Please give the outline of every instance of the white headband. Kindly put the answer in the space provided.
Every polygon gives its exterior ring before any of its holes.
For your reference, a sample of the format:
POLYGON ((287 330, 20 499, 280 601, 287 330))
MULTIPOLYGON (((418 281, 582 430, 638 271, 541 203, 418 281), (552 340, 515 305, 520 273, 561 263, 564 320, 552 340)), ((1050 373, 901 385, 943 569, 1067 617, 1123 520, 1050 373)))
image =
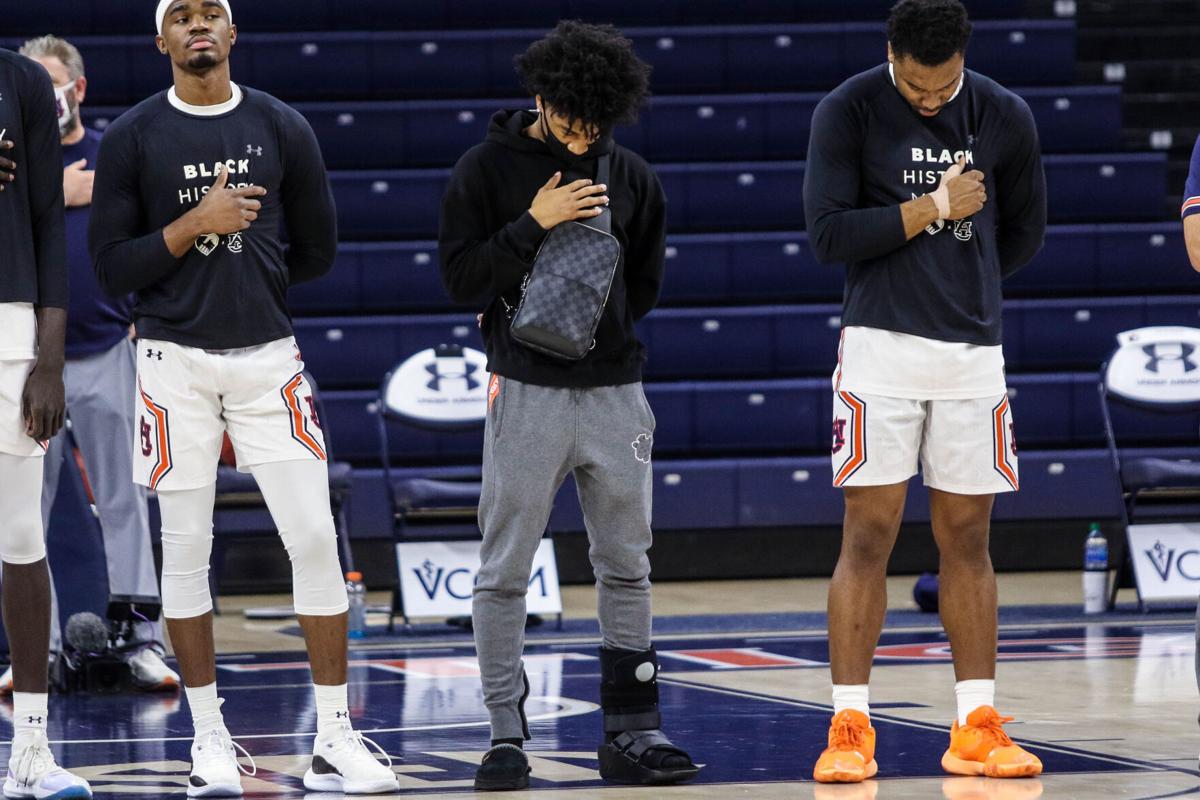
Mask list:
MULTIPOLYGON (((156 27, 159 35, 162 36, 163 26, 163 21, 170 6, 179 0, 160 0, 157 8, 156 23, 156 27)), ((227 0, 216 0, 225 10, 232 25, 232 14, 230 4, 227 0)))

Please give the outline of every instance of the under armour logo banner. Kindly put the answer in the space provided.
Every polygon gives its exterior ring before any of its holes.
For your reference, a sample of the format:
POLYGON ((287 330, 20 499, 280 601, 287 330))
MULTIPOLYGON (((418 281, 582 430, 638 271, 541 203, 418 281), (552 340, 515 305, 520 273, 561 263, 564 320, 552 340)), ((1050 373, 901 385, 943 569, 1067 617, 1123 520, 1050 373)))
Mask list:
POLYGON ((467 391, 473 391, 482 386, 481 382, 473 376, 480 370, 476 364, 460 361, 463 371, 455 372, 442 372, 442 359, 426 365, 426 371, 433 377, 427 384, 427 388, 435 392, 440 392, 442 381, 455 380, 466 380, 467 391))
POLYGON ((1181 362, 1182 372, 1189 373, 1200 367, 1192 358, 1196 348, 1193 344, 1181 342, 1169 343, 1168 342, 1145 345, 1142 349, 1149 359, 1145 367, 1148 372, 1159 373, 1162 362, 1181 362))
MULTIPOLYGON (((488 408, 488 385, 492 378, 487 369, 487 356, 481 351, 459 346, 444 346, 420 351, 400 364, 387 379, 383 393, 383 403, 389 413, 419 426, 432 425, 439 427, 471 427, 484 424, 488 408)), ((470 334, 471 330, 463 326, 463 336, 470 334)))
POLYGON ((1115 397, 1152 406, 1160 406, 1165 410, 1173 407, 1183 410, 1181 406, 1200 404, 1200 329, 1180 326, 1153 326, 1127 331, 1117 335, 1118 348, 1110 358, 1103 377, 1108 392, 1115 397))

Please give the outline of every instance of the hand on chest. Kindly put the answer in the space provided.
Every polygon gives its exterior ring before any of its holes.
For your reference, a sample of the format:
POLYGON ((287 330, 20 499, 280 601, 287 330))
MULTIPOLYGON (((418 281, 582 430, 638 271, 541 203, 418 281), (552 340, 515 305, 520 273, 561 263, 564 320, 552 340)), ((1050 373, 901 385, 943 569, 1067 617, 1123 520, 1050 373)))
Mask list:
POLYGON ((166 180, 156 186, 154 194, 164 193, 162 199, 178 205, 182 211, 199 203, 211 188, 222 170, 228 172, 228 188, 238 188, 253 185, 267 188, 267 195, 261 198, 264 210, 279 203, 279 190, 282 174, 280 155, 275 141, 262 136, 237 137, 223 136, 212 142, 199 137, 189 143, 185 142, 171 150, 171 158, 152 172, 167 171, 166 180))

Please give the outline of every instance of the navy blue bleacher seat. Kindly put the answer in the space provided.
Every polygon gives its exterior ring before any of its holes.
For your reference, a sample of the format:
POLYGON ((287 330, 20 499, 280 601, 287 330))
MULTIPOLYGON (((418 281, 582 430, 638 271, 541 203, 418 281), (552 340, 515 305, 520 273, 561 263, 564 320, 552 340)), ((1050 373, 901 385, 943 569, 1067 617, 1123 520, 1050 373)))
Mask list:
POLYGON ((1161 218, 1163 199, 1167 192, 1167 155, 1163 153, 1115 155, 1062 155, 1045 159, 1051 219, 1057 222, 1126 222, 1161 218))
MULTIPOLYGON (((508 97, 519 91, 511 60, 544 32, 540 29, 509 30, 377 32, 373 23, 368 31, 256 32, 247 24, 234 52, 233 70, 237 80, 290 101, 343 98, 348 100, 453 97, 508 97)), ((654 67, 654 88, 659 94, 707 92, 828 90, 853 73, 884 63, 886 43, 881 22, 841 24, 626 28, 639 53, 654 67)), ((1072 21, 996 22, 977 22, 968 65, 1007 85, 1067 84, 1073 80, 1075 27, 1072 21)), ((170 84, 171 76, 168 60, 159 54, 148 34, 118 37, 75 37, 97 87, 92 102, 129 105, 170 84)), ((18 47, 21 39, 3 38, 0 46, 18 47)))
POLYGON ((643 321, 641 330, 649 353, 646 372, 656 377, 697 377, 770 375, 773 370, 773 354, 771 320, 760 308, 746 309, 672 309, 657 311, 643 321))
POLYGON ((836 362, 840 336, 842 307, 838 305, 817 305, 813 306, 781 307, 772 309, 773 337, 775 352, 775 375, 832 375, 836 362))
POLYGON ((694 450, 707 453, 717 452, 814 451, 828 445, 829 416, 821 413, 824 399, 829 393, 829 383, 820 379, 785 381, 739 381, 699 384, 695 390, 694 450))
POLYGON ((656 452, 686 453, 691 451, 695 445, 694 426, 694 414, 695 384, 680 382, 669 383, 645 384, 644 390, 656 420, 656 427, 654 435, 654 447, 656 452))
POLYGON ((329 175, 337 206, 339 233, 342 239, 357 240, 411 238, 428 238, 436 236, 441 196, 449 176, 449 170, 406 170, 381 172, 334 172, 329 175))
MULTIPOLYGON (((755 161, 805 158, 812 115, 822 93, 778 94, 656 96, 641 113, 639 124, 618 130, 617 137, 622 144, 654 162, 755 161)), ((528 106, 528 98, 453 101, 311 102, 295 104, 313 126, 330 169, 375 169, 449 166, 484 137, 491 115, 498 109, 528 106)), ((1120 91, 1115 86, 1055 88, 1027 88, 1019 90, 1034 113, 1044 151, 1052 153, 1091 152, 1119 149, 1121 124, 1120 91)), ((122 107, 84 106, 85 119, 91 124, 116 118, 122 107)), ((149 72, 154 81, 163 78, 160 67, 149 72)))
MULTIPOLYGON (((456 28, 487 29, 506 26, 550 27, 559 19, 581 19, 625 25, 712 24, 842 21, 852 19, 879 21, 885 18, 893 0, 858 0, 851 4, 838 4, 820 0, 743 0, 734 4, 725 0, 609 0, 601 5, 587 0, 527 0, 512 4, 497 4, 481 0, 443 0, 439 2, 398 2, 394 0, 258 0, 238 6, 235 19, 247 32, 340 30, 345 31, 456 28)), ((13 34, 39 35, 50 29, 61 34, 133 34, 153 30, 149 11, 140 3, 114 3, 107 0, 44 0, 38 3, 14 4, 5 10, 5 30, 13 34)), ((971 16, 978 20, 1015 18, 1029 13, 1023 0, 971 0, 971 16)))

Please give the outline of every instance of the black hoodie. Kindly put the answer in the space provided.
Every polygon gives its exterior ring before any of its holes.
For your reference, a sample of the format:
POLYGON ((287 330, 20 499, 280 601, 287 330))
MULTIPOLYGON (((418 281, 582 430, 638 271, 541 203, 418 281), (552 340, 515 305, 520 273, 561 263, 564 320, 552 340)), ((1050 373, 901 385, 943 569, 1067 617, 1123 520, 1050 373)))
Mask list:
POLYGON ((526 136, 523 131, 538 119, 532 111, 501 111, 494 115, 485 141, 469 150, 457 163, 443 199, 439 241, 442 280, 452 301, 484 310, 482 328, 491 372, 522 382, 556 387, 588 387, 621 385, 640 381, 646 351, 635 335, 634 322, 649 313, 657 303, 662 281, 665 252, 665 196, 656 175, 641 157, 606 138, 592 145, 585 159, 571 166, 559 160, 543 142, 526 136), (622 256, 596 336, 596 346, 584 359, 574 362, 544 356, 512 340, 505 302, 514 309, 520 301, 520 287, 547 232, 528 212, 535 195, 556 171, 564 171, 563 182, 596 175, 596 158, 605 152, 611 155, 608 195, 612 212, 612 233, 622 245, 622 256))

